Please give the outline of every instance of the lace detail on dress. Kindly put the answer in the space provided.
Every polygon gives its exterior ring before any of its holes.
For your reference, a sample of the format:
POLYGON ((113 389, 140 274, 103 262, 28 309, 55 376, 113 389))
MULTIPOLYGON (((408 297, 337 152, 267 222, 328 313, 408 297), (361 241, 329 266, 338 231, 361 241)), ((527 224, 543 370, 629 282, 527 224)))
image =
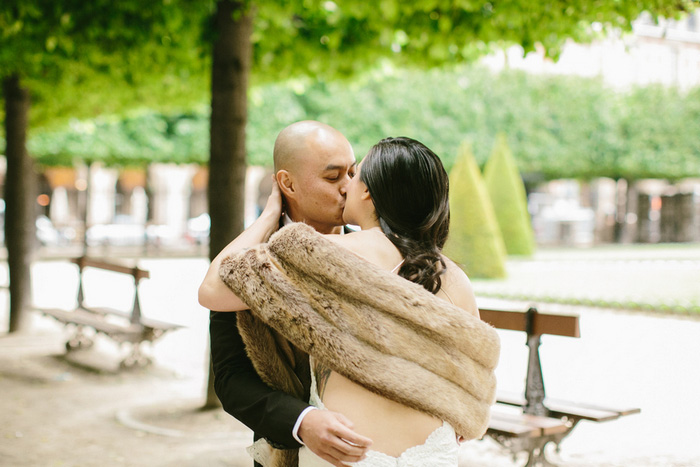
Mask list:
MULTIPOLYGON (((366 458, 360 462, 347 464, 356 467, 457 467, 459 446, 454 429, 446 421, 431 433, 423 444, 411 447, 402 453, 398 458, 376 451, 368 451, 366 458)), ((314 454, 307 447, 301 447, 299 454, 299 467, 327 467, 332 465, 314 454)), ((310 403, 320 409, 326 409, 317 392, 313 358, 310 358, 311 370, 311 382, 310 403)))
POLYGON ((368 451, 366 458, 359 462, 351 464, 355 467, 457 467, 459 446, 456 440, 456 435, 454 430, 446 421, 443 425, 432 432, 423 444, 411 447, 406 450, 397 458, 375 451, 368 451))
POLYGON ((309 404, 320 409, 325 409, 325 406, 321 400, 318 394, 317 384, 316 380, 315 371, 315 363, 314 359, 310 355, 309 360, 311 375, 311 384, 310 393, 309 404))
POLYGON ((264 438, 260 438, 251 445, 246 448, 246 450, 248 453, 255 461, 263 466, 269 465, 270 458, 272 454, 272 447, 267 442, 264 438))

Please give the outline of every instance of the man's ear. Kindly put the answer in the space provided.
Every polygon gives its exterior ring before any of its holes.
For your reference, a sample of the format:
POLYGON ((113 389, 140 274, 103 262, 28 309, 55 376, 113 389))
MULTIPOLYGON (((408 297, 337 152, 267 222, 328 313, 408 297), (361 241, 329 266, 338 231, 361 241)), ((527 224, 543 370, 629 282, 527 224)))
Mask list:
POLYGON ((283 197, 289 197, 293 198, 296 193, 295 185, 291 175, 285 170, 279 170, 276 174, 276 179, 282 193, 283 197))

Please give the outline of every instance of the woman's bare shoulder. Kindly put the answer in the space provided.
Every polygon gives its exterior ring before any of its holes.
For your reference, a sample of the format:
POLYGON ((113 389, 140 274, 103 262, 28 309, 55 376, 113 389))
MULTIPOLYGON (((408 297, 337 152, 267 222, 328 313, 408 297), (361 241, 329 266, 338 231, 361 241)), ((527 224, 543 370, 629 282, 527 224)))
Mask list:
POLYGON ((367 231, 357 231, 343 234, 328 234, 324 236, 341 246, 349 250, 355 254, 371 262, 376 262, 376 260, 373 256, 372 252, 375 248, 367 248, 375 243, 377 238, 367 231))
POLYGON ((352 232, 341 235, 334 234, 325 236, 363 259, 385 269, 391 269, 402 258, 397 250, 385 236, 370 230, 352 232))
POLYGON ((472 285, 467 275, 458 265, 448 258, 443 255, 447 269, 443 277, 442 286, 455 305, 460 307, 477 317, 479 317, 478 309, 472 285))
POLYGON ((353 251, 360 248, 360 245, 364 242, 371 241, 372 236, 370 232, 366 231, 356 231, 343 234, 326 234, 325 237, 340 245, 353 251))

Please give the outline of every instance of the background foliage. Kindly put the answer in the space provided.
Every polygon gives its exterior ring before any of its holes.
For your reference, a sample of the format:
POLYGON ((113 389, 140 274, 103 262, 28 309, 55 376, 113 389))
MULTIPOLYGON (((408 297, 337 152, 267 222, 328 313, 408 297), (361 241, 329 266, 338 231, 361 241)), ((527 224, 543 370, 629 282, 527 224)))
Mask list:
POLYGON ((147 3, 136 0, 80 2, 69 0, 24 0, 1 2, 0 7, 0 79, 16 73, 31 95, 30 128, 63 125, 71 118, 88 118, 100 115, 124 114, 137 107, 148 107, 165 111, 175 111, 190 107, 192 102, 206 100, 209 81, 207 77, 210 67, 207 44, 202 39, 200 26, 211 13, 213 1, 155 0, 147 3))
POLYGON ((489 194, 508 255, 533 255, 535 247, 534 234, 529 213, 527 207, 527 197, 525 187, 503 133, 497 139, 491 155, 484 168, 484 178, 487 190, 489 194))
MULTIPOLYGON (((472 142, 474 154, 479 164, 484 165, 499 132, 505 132, 519 169, 530 180, 571 177, 584 179, 599 176, 638 178, 677 178, 700 175, 700 143, 696 129, 700 127, 700 88, 684 94, 675 89, 658 86, 640 87, 627 92, 616 92, 595 79, 554 76, 534 76, 512 70, 496 74, 483 69, 471 67, 454 70, 377 70, 362 80, 313 83, 299 80, 257 86, 249 92, 248 159, 251 164, 270 165, 274 137, 289 122, 308 118, 327 122, 345 133, 353 144, 359 159, 382 137, 404 135, 420 139, 440 155, 448 168, 452 166, 459 144, 466 139, 472 142)), ((36 132, 29 145, 30 152, 44 165, 70 165, 74 158, 101 160, 114 164, 146 163, 150 160, 205 163, 208 159, 208 109, 203 104, 199 109, 184 115, 143 114, 120 120, 105 118, 92 121, 73 121, 68 129, 36 132)))
POLYGON ((450 173, 450 212, 451 216, 449 236, 444 248, 445 255, 458 264, 472 278, 502 278, 506 276, 506 251, 501 231, 481 172, 475 160, 469 144, 464 142, 460 147, 455 164, 450 173))

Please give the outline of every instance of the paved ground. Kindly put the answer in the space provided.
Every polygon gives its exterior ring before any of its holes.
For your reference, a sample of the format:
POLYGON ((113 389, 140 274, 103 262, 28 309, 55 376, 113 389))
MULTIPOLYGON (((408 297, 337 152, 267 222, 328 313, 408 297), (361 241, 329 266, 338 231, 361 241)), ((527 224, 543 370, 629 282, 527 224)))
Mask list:
MULTIPOLYGON (((153 273, 141 288, 145 315, 170 320, 188 326, 165 337, 151 349, 157 364, 147 369, 123 373, 115 372, 120 350, 107 340, 99 340, 95 348, 65 358, 62 346, 64 331, 50 319, 34 316, 28 334, 0 337, 0 466, 251 466, 243 447, 251 441, 250 432, 221 411, 199 412, 205 384, 207 312, 196 304, 196 288, 206 266, 206 260, 196 259, 146 259, 139 263, 153 273)), ((545 338, 541 349, 547 392, 552 396, 594 403, 642 407, 642 414, 599 425, 582 423, 564 443, 558 459, 561 466, 700 466, 700 405, 697 398, 700 382, 700 318, 569 307, 564 309, 581 314, 582 339, 545 338)), ((71 307, 76 283, 73 267, 59 261, 36 263, 33 272, 35 301, 40 305, 71 307)), ((522 388, 527 357, 522 336, 502 330, 503 353, 497 374, 501 388, 518 391, 522 388)), ((97 273, 87 279, 88 301, 129 309, 129 282, 97 273)), ((490 440, 463 445, 460 466, 506 467, 524 464, 521 458, 517 464, 490 440)), ((0 303, 0 323, 7 323, 6 303, 0 303)))

